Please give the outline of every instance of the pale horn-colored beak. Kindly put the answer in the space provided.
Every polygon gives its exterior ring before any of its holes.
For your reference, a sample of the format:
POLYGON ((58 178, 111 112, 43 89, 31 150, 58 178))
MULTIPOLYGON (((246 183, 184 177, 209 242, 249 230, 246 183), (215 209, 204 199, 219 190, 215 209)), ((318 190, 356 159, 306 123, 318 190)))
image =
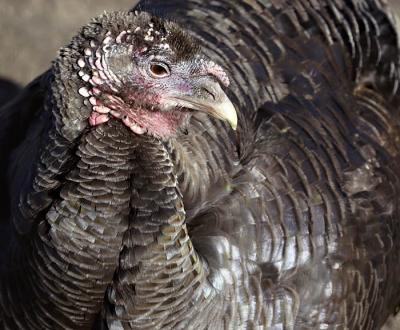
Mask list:
POLYGON ((219 119, 227 121, 230 125, 233 130, 236 130, 237 126, 237 115, 235 107, 222 89, 219 83, 215 82, 208 82, 206 86, 205 85, 205 90, 209 93, 209 97, 204 98, 200 97, 190 96, 171 96, 167 98, 174 103, 170 106, 178 106, 195 110, 207 113, 219 119))

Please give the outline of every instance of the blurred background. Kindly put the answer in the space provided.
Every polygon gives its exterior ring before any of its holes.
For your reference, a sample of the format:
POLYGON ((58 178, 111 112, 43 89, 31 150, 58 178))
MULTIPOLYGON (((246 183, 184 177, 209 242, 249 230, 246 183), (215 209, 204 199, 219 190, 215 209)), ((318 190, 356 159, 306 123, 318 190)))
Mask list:
MULTIPOLYGON (((48 68, 55 57, 59 48, 67 43, 80 27, 90 20, 90 18, 107 11, 122 9, 127 10, 134 6, 137 0, 70 0, 66 1, 54 0, 0 0, 0 77, 5 77, 22 84, 26 84, 48 68)), ((395 9, 400 14, 400 0, 387 0, 395 9)))
POLYGON ((68 43, 74 34, 93 17, 106 11, 121 10, 128 10, 136 4, 138 0, 0 0, 0 78, 9 78, 21 84, 26 84, 48 68, 51 62, 56 56, 58 49, 68 43))

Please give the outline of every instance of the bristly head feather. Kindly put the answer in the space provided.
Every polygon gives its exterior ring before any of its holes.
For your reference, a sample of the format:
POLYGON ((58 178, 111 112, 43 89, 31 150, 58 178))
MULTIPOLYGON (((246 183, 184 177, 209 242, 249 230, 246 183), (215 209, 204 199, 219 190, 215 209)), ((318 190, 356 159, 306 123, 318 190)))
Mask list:
POLYGON ((136 134, 146 133, 162 138, 166 138, 183 129, 188 122, 189 113, 193 110, 205 111, 219 118, 228 120, 236 127, 236 115, 233 107, 220 87, 220 83, 226 87, 230 82, 223 69, 202 54, 198 42, 176 24, 156 17, 144 12, 113 12, 99 16, 86 25, 72 41, 70 45, 61 50, 55 66, 62 67, 69 76, 73 71, 82 83, 76 91, 85 99, 84 104, 92 110, 89 120, 91 126, 102 124, 112 117, 120 119, 136 134))

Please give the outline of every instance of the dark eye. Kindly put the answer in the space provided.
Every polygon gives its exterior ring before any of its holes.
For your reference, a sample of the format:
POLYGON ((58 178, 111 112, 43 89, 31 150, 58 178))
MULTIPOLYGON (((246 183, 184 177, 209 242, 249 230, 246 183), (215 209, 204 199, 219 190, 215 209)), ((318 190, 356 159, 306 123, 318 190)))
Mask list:
POLYGON ((151 63, 150 66, 150 72, 153 77, 157 78, 161 78, 166 77, 170 75, 170 71, 168 66, 166 64, 162 63, 151 63))

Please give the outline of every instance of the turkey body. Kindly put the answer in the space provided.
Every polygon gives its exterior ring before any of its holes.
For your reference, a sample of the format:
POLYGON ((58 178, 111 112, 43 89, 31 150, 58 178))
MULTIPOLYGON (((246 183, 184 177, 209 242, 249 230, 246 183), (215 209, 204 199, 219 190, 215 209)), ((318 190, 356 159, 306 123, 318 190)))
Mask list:
POLYGON ((9 193, 2 199, 0 323, 6 329, 102 328, 127 329, 379 329, 400 303, 400 198, 399 55, 396 32, 384 4, 377 0, 263 1, 167 1, 148 0, 138 10, 150 10, 176 21, 198 40, 205 54, 224 67, 231 81, 227 93, 238 111, 238 128, 235 133, 226 123, 199 113, 192 116, 187 133, 167 140, 133 134, 116 119, 87 130, 87 114, 81 109, 83 101, 74 94, 78 89, 73 73, 56 66, 29 86, 0 113, 1 181, 9 193), (55 115, 45 109, 58 109, 55 115), (13 142, 7 141, 13 131, 13 142))

